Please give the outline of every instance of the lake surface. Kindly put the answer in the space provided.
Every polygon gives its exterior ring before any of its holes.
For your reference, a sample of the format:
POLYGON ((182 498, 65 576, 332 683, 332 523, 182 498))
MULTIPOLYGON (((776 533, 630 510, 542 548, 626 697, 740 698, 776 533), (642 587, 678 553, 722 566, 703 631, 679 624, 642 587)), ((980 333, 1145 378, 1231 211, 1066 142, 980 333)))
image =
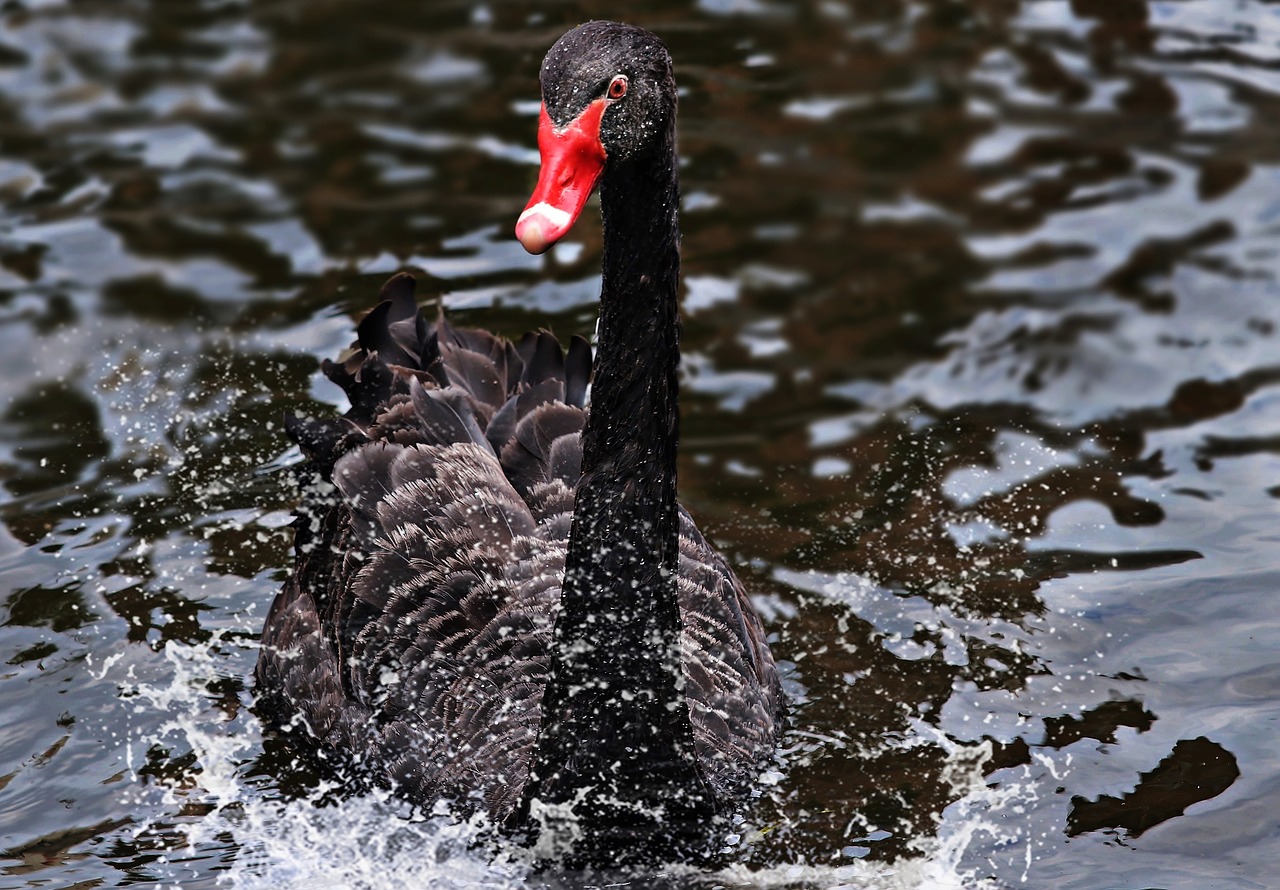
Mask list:
POLYGON ((262 616, 289 566, 292 449, 280 430, 285 412, 328 413, 341 406, 316 361, 339 352, 390 272, 414 269, 425 306, 509 335, 544 326, 564 337, 593 332, 601 247, 595 210, 547 258, 527 257, 510 232, 536 178, 537 76, 542 53, 571 24, 625 14, 668 40, 680 80, 685 288, 682 499, 758 599, 794 699, 783 753, 726 869, 673 879, 672 886, 824 888, 1273 888, 1280 854, 1280 533, 1280 9, 1252 0, 969 0, 594 2, 73 2, 10 0, 0 6, 0 868, 0 887, 516 887, 575 882, 472 850, 477 827, 418 817, 378 795, 349 796, 294 768, 255 719, 250 678, 262 616))

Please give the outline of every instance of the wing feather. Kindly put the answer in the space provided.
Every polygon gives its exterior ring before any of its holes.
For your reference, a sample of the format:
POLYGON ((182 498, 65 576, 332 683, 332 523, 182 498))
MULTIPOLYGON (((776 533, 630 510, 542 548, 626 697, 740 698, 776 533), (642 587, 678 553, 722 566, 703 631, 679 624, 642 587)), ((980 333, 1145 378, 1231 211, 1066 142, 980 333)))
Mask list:
MULTIPOLYGON (((359 324, 357 344, 343 362, 325 364, 325 373, 346 391, 353 407, 344 418, 289 423, 290 434, 307 448, 304 495, 295 526, 295 568, 268 614, 257 672, 265 710, 283 724, 297 716, 313 745, 346 753, 376 777, 418 801, 453 800, 463 810, 483 808, 499 823, 514 815, 533 758, 582 454, 581 439, 592 360, 587 341, 574 337, 566 354, 552 335, 539 331, 514 344, 486 332, 424 322, 413 306, 412 278, 397 275, 383 289, 384 302, 359 324)), ((731 569, 681 509, 679 598, 684 621, 682 649, 696 748, 714 785, 741 790, 770 755, 776 737, 781 697, 762 625, 731 569)))

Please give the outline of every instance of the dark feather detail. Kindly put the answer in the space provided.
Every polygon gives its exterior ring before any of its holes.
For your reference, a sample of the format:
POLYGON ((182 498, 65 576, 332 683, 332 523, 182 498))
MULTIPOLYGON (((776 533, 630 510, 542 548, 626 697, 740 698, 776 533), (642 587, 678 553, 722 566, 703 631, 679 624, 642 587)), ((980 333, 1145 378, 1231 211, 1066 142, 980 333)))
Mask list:
MULTIPOLYGON (((493 414, 486 429, 486 437, 496 453, 513 437, 518 415, 519 396, 511 396, 498 411, 493 414)), ((513 387, 518 386, 518 381, 513 387)))
POLYGON ((468 398, 468 393, 452 386, 444 389, 425 389, 416 378, 410 381, 410 394, 421 428, 427 435, 426 444, 445 444, 468 441, 481 447, 492 455, 493 449, 477 421, 473 407, 474 402, 468 398))
POLYGON ((587 388, 590 381, 592 369, 592 351, 587 341, 576 334, 571 339, 565 361, 566 365, 565 374, 566 386, 565 403, 578 407, 584 407, 586 403, 587 388))
MULTIPOLYGON (((357 345, 342 363, 325 363, 325 374, 344 389, 353 406, 344 419, 286 419, 288 433, 310 457, 301 474, 311 480, 297 513, 295 569, 267 617, 257 673, 265 713, 282 725, 300 715, 305 742, 325 751, 344 752, 369 775, 424 803, 449 798, 461 812, 484 808, 500 824, 515 820, 536 747, 542 697, 551 663, 553 617, 557 611, 582 457, 583 406, 592 370, 591 349, 581 337, 571 340, 567 356, 548 332, 527 335, 518 346, 490 334, 423 320, 412 305, 412 278, 399 274, 383 288, 384 301, 359 324, 357 345)), ((780 696, 762 628, 734 575, 681 510, 679 595, 684 624, 682 649, 697 750, 715 787, 745 788, 772 750, 780 696)))
POLYGON ((528 333, 522 341, 522 356, 524 345, 528 343, 529 354, 525 357, 524 382, 531 387, 548 380, 557 380, 563 384, 565 364, 564 353, 553 335, 545 331, 541 331, 534 335, 531 342, 528 333))
POLYGON ((503 467, 515 488, 523 494, 536 485, 558 478, 570 485, 575 482, 581 466, 581 444, 574 449, 564 445, 557 454, 555 450, 556 443, 570 436, 576 443, 586 420, 585 410, 558 402, 549 400, 540 404, 524 415, 517 425, 512 438, 505 444, 501 455, 503 467), (576 456, 576 465, 566 466, 576 456))
POLYGON ((415 299, 416 280, 408 273, 398 273, 384 284, 380 293, 380 303, 357 325, 357 337, 360 345, 365 351, 380 353, 387 363, 407 364, 417 360, 400 346, 394 333, 398 329, 403 332, 403 322, 408 321, 412 323, 419 315, 415 299))
POLYGON ((532 384, 522 382, 522 389, 516 397, 516 415, 519 421, 543 405, 559 403, 565 401, 563 397, 565 389, 563 379, 551 377, 532 384))

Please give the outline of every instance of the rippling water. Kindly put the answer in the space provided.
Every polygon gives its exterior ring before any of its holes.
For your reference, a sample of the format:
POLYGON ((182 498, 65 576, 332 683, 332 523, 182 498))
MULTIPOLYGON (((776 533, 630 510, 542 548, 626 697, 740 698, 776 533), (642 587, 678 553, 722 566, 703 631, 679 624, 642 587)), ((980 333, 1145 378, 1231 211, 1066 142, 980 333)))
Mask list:
MULTIPOLYGON (((1277 497, 1280 493, 1280 286, 1280 11, 1263 2, 661 0, 632 11, 671 44, 680 79, 686 322, 681 497, 757 594, 797 702, 783 760, 737 864, 695 879, 706 886, 1172 888, 1273 887, 1280 801, 1277 497)), ((289 563, 290 450, 279 426, 286 411, 331 412, 339 392, 316 379, 316 358, 340 350, 386 274, 408 266, 455 320, 512 334, 543 325, 564 336, 593 330, 601 237, 590 223, 545 259, 526 256, 510 233, 535 178, 536 72, 543 51, 568 25, 623 12, 605 3, 10 1, 0 6, 0 769, 0 888, 117 886, 517 886, 557 879, 469 850, 476 828, 412 816, 390 799, 345 796, 292 769, 255 722, 249 678, 260 620, 289 563)))

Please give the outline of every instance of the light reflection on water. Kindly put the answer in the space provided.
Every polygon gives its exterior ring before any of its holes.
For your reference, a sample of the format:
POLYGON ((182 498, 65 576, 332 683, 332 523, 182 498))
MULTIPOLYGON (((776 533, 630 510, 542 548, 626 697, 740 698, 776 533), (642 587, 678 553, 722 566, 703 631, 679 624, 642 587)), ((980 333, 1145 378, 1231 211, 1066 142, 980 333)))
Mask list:
MULTIPOLYGON (((948 887, 1265 886, 1280 847, 1271 816, 1277 801, 1274 515, 1279 482, 1276 245, 1280 229, 1280 89, 1274 69, 1280 16, 1261 2, 878 2, 650 4, 637 19, 669 40, 681 77, 686 343, 681 496, 758 595, 797 700, 784 771, 758 817, 768 829, 736 866, 699 883, 768 886, 948 887)), ((589 225, 544 260, 525 256, 509 231, 533 181, 536 71, 543 50, 570 23, 617 14, 604 4, 325 4, 142 3, 125 8, 19 1, 0 13, 0 355, 0 746, 0 887, 113 885, 122 881, 247 886, 516 885, 546 880, 464 849, 472 828, 404 819, 393 802, 361 797, 313 808, 314 784, 260 737, 247 686, 260 619, 288 564, 286 411, 331 411, 338 394, 315 377, 315 357, 337 353, 384 276, 407 264, 456 320, 512 334, 546 325, 562 336, 592 332, 601 240, 589 225)))

